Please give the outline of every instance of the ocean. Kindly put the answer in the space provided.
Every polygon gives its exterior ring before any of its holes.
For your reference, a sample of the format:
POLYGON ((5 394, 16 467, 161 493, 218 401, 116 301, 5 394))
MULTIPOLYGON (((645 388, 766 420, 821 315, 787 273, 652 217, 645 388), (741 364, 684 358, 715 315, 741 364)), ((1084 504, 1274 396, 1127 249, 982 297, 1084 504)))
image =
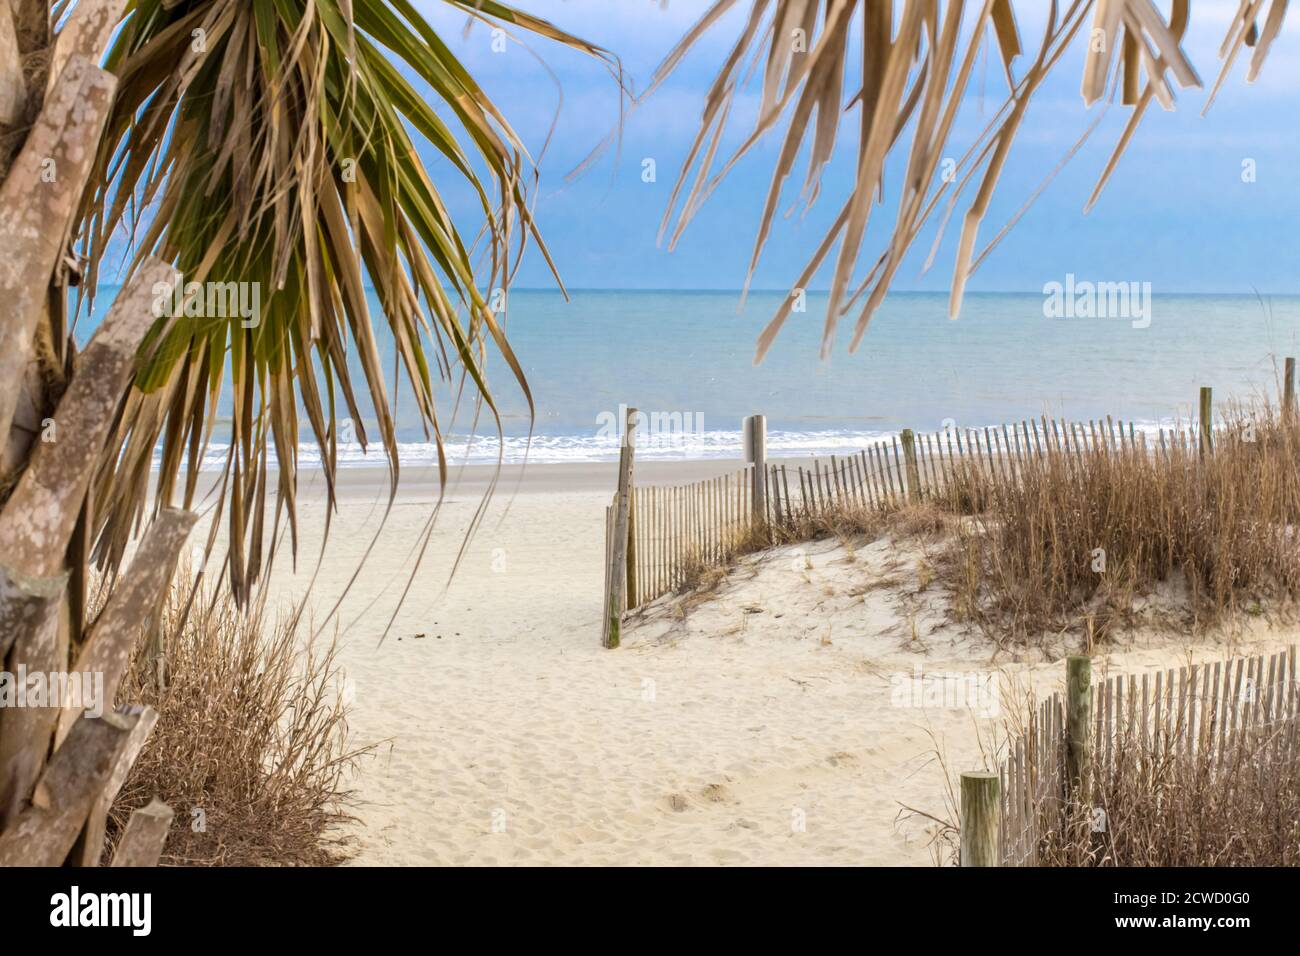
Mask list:
MULTIPOLYGON (((793 314, 762 365, 753 365, 757 335, 781 302, 782 293, 752 292, 742 311, 735 291, 572 291, 568 302, 556 291, 514 290, 504 311, 507 334, 528 378, 537 410, 531 429, 526 401, 502 362, 490 359, 488 369, 502 418, 500 441, 489 418, 474 427, 470 408, 462 408, 449 429, 447 448, 451 462, 585 462, 617 459, 619 406, 633 406, 645 413, 637 456, 658 459, 738 458, 741 450, 740 423, 747 414, 767 415, 769 457, 833 454, 910 427, 919 431, 975 427, 1041 415, 1088 419, 1109 414, 1151 428, 1191 419, 1200 385, 1214 386, 1216 402, 1275 395, 1283 356, 1300 354, 1300 296, 1152 294, 1142 318, 1048 317, 1044 294, 968 293, 960 319, 948 320, 946 293, 890 294, 854 354, 846 350, 852 328, 841 322, 836 351, 827 362, 818 358, 826 295, 808 294, 806 312, 793 314)), ((404 462, 433 462, 433 447, 412 415, 409 394, 397 388, 399 455, 404 462)), ((383 463, 378 450, 351 443, 340 450, 345 465, 383 463)), ((301 465, 319 462, 318 450, 311 443, 300 448, 301 465)), ((96 312, 104 312, 116 289, 101 288, 96 312)), ((380 335, 392 381, 391 337, 380 335)), ((97 324, 94 314, 78 328, 81 339, 97 324)), ((451 392, 442 391, 442 414, 450 414, 451 392)), ((223 453, 219 428, 210 458, 223 453)))

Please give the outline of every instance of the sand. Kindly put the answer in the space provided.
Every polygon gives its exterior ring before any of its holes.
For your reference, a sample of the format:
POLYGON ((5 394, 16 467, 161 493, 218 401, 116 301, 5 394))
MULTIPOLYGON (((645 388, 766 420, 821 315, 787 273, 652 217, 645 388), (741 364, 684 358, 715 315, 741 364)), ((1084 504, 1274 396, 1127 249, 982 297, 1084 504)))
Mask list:
MULTIPOLYGON (((336 614, 356 742, 379 744, 356 774, 356 864, 770 864, 928 865, 934 861, 934 823, 907 814, 906 806, 947 816, 947 771, 982 768, 1009 702, 1029 686, 1045 692, 1060 684, 1064 646, 1021 660, 944 623, 942 602, 929 586, 925 548, 886 540, 853 550, 830 541, 780 549, 741 563, 706 601, 664 602, 629 623, 621 650, 600 648, 603 512, 613 486, 613 465, 534 466, 506 472, 449 585, 448 577, 491 472, 467 468, 444 503, 406 600, 393 617, 434 501, 429 473, 409 472, 381 536, 336 614), (953 676, 948 688, 997 688, 944 706, 917 706, 910 681, 919 673, 953 676)), ((346 587, 385 514, 386 477, 358 468, 344 472, 340 509, 310 602, 319 623, 346 587)), ((296 574, 282 557, 272 580, 281 600, 302 594, 315 563, 325 511, 318 483, 303 482, 303 545, 296 574)), ((1184 662, 1188 651, 1166 637, 1107 654, 1096 666, 1116 671, 1184 662)), ((645 463, 639 481, 680 481, 733 468, 731 461, 688 464, 645 463)), ((1233 648, 1205 640, 1191 651, 1198 660, 1220 657, 1233 648)), ((1281 647, 1285 636, 1264 633, 1234 649, 1281 647)))

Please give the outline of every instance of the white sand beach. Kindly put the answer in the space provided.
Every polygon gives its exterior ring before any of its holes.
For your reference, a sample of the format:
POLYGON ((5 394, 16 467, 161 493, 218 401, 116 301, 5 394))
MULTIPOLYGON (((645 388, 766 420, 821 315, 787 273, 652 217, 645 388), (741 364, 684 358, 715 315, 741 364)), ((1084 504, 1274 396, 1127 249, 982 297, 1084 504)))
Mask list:
MULTIPOLYGON (((897 685, 917 674, 997 675, 1000 698, 1058 686, 1065 648, 1023 659, 944 625, 926 584, 924 549, 881 541, 854 552, 828 540, 747 559, 712 596, 683 613, 660 605, 628 624, 620 650, 601 648, 603 512, 615 480, 613 465, 542 465, 506 470, 450 585, 447 578, 492 471, 467 468, 444 503, 410 592, 389 627, 436 496, 431 473, 403 474, 403 491, 337 614, 356 742, 380 744, 356 775, 356 864, 931 864, 931 824, 906 815, 905 805, 945 817, 945 779, 936 746, 953 772, 987 766, 981 752, 1000 724, 996 706, 983 718, 970 709, 900 706, 897 685)), ((380 471, 343 471, 340 510, 309 602, 318 624, 350 581, 385 514, 387 479, 380 471)), ((302 594, 315 564, 325 512, 320 489, 304 477, 299 570, 283 555, 273 581, 281 599, 302 594)), ((1186 663, 1188 650, 1166 638, 1104 655, 1096 667, 1113 671, 1186 663)), ((637 482, 680 481, 733 468, 731 461, 639 466, 637 482)), ((1194 650, 1195 659, 1215 659, 1230 651, 1223 642, 1203 641, 1194 650)), ((1252 650, 1281 646, 1281 637, 1265 633, 1252 650)))

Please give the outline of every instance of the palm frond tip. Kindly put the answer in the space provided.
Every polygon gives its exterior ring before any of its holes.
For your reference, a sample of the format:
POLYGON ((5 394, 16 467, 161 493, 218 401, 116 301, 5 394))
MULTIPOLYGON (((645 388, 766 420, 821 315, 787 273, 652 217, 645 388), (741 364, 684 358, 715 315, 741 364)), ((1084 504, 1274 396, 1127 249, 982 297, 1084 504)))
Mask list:
MULTIPOLYGON (((672 192, 661 230, 673 246, 729 171, 768 131, 786 126, 756 237, 746 287, 755 271, 786 184, 805 145, 809 164, 800 197, 810 206, 819 196, 823 169, 834 151, 845 110, 858 110, 856 176, 835 220, 793 286, 803 289, 835 254, 822 346, 823 355, 832 349, 839 320, 856 308, 850 349, 858 344, 915 238, 943 205, 936 243, 969 186, 952 275, 949 310, 954 318, 960 310, 967 278, 1006 232, 1005 227, 980 248, 979 231, 1029 102, 1070 47, 1085 43, 1081 92, 1087 107, 1105 97, 1108 88, 1134 109, 1086 207, 1090 208, 1113 171, 1152 98, 1169 110, 1174 106, 1173 85, 1201 86, 1200 77, 1181 46, 1189 16, 1190 0, 1172 0, 1167 22, 1151 0, 1052 0, 1038 47, 1028 49, 1018 27, 1014 0, 752 0, 739 36, 707 93, 700 128, 672 192), (936 176, 942 157, 956 155, 948 141, 980 50, 992 37, 1009 87, 1004 103, 962 156, 936 176), (863 277, 857 277, 873 206, 883 201, 885 159, 900 147, 910 126, 911 136, 894 225, 863 277), (715 165, 732 103, 755 62, 761 81, 760 108, 754 129, 739 147, 715 165), (861 48, 860 62, 849 56, 853 48, 861 48)), ((1244 45, 1254 45, 1248 79, 1255 79, 1282 24, 1288 0, 1240 0, 1220 53, 1225 60, 1206 107, 1244 45)), ((717 0, 661 64, 646 95, 666 79, 690 48, 739 1, 717 0)), ((760 335, 756 361, 766 354, 798 299, 790 295, 760 335)))

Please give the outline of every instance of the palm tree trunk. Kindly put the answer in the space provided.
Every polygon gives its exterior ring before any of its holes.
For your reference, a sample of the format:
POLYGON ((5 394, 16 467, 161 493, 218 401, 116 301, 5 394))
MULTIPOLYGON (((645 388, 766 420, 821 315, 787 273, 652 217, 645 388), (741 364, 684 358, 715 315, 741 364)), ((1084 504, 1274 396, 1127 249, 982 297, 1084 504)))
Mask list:
MULTIPOLYGON (((83 355, 73 358, 65 327, 65 269, 74 215, 82 199, 117 79, 97 66, 122 10, 123 0, 82 0, 57 36, 52 37, 46 0, 0 0, 0 247, 7 251, 0 263, 0 497, 0 659, 7 674, 68 674, 77 655, 86 669, 116 674, 103 703, 111 709, 116 685, 150 607, 161 599, 194 516, 164 509, 118 586, 132 601, 115 603, 83 644, 76 624, 83 618, 84 588, 68 588, 69 580, 85 581, 87 493, 129 383, 136 352, 152 321, 153 284, 170 280, 171 268, 151 261, 121 293, 83 355), (52 439, 37 433, 48 417, 56 424, 52 439)), ((77 847, 73 862, 97 862, 103 840, 102 815, 153 724, 145 712, 80 718, 63 698, 41 706, 0 708, 0 863, 63 864, 77 847)))

